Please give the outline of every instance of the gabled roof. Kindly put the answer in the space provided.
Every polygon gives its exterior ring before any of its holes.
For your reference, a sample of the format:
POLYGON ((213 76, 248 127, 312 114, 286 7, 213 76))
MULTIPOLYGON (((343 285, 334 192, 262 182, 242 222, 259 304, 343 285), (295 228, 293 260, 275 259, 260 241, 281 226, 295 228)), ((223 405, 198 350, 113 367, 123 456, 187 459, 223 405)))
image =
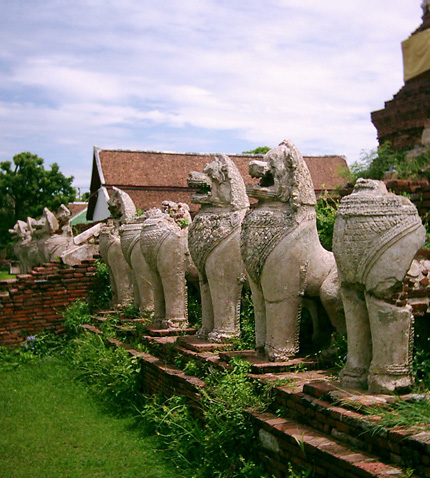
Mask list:
MULTIPOLYGON (((88 213, 88 218, 92 218, 97 198, 97 190, 103 186, 108 190, 115 186, 127 192, 133 199, 138 209, 147 209, 151 207, 159 207, 164 199, 190 203, 190 194, 191 190, 187 185, 187 179, 190 171, 203 171, 204 167, 216 153, 184 153, 153 151, 110 150, 94 147, 93 165, 88 213)), ((316 192, 325 190, 332 191, 344 185, 346 181, 340 171, 348 167, 344 156, 332 156, 305 156, 304 158, 309 168, 316 192)), ((242 175, 246 185, 256 181, 249 176, 248 167, 249 161, 263 157, 263 155, 237 154, 229 154, 230 158, 234 161, 242 175)))

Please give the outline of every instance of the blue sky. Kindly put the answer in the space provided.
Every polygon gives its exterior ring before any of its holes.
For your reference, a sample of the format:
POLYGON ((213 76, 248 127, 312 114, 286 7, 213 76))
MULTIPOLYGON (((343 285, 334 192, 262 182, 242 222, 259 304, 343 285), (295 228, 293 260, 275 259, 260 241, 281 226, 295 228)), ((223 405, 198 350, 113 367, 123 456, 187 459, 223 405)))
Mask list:
POLYGON ((93 147, 153 150, 238 153, 262 145, 274 146, 285 138, 291 139, 304 154, 344 154, 350 163, 358 159, 361 151, 377 147, 376 131, 370 120, 370 112, 381 108, 403 86, 401 44, 421 22, 420 0, 254 0, 0 0, 0 161, 9 160, 20 151, 29 151, 44 158, 46 167, 57 161, 64 174, 75 176, 75 186, 89 187, 93 147))

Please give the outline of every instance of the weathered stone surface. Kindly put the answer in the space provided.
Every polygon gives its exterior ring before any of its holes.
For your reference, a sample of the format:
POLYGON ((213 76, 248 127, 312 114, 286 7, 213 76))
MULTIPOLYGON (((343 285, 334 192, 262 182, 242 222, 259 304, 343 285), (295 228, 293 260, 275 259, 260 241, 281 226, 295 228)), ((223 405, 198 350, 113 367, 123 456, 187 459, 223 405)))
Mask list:
POLYGON ((389 193, 381 181, 359 179, 352 194, 343 198, 338 209, 334 231, 333 248, 338 268, 348 334, 348 359, 341 376, 343 386, 357 387, 368 384, 370 392, 380 393, 396 391, 409 386, 412 382, 410 371, 412 324, 411 306, 405 305, 401 306, 391 300, 392 295, 401 285, 417 251, 424 244, 425 231, 415 207, 407 198, 389 193))
POLYGON ((131 268, 125 259, 122 251, 119 233, 119 228, 122 222, 129 220, 137 213, 133 203, 128 195, 124 192, 114 187, 108 206, 112 216, 102 228, 100 232, 99 241, 99 248, 103 261, 108 265, 111 285, 113 294, 112 299, 112 304, 123 304, 133 299, 133 285, 131 268))
POLYGON ((140 236, 140 244, 143 255, 149 268, 154 297, 154 309, 153 326, 168 328, 186 328, 188 324, 187 313, 187 302, 186 273, 194 267, 191 260, 188 249, 188 226, 191 222, 191 217, 189 213, 189 208, 186 204, 164 201, 161 210, 155 208, 147 211, 147 218, 143 223, 140 236))
POLYGON ((243 179, 233 161, 226 155, 217 155, 205 167, 203 173, 193 171, 188 178, 188 186, 201 188, 199 192, 192 195, 191 199, 193 203, 202 205, 189 229, 188 238, 191 256, 198 270, 202 303, 202 326, 197 336, 216 342, 221 342, 233 336, 239 335, 240 298, 245 272, 244 266, 240 253, 240 229, 242 221, 249 204, 243 179))
MULTIPOLYGON (((249 210, 242 223, 241 242, 241 252, 249 279, 255 308, 256 332, 256 348, 264 348, 270 359, 283 360, 297 353, 301 312, 305 299, 320 298, 334 326, 342 332, 344 325, 335 260, 332 253, 325 250, 320 244, 316 228, 315 197, 312 181, 307 167, 300 153, 291 141, 285 140, 278 147, 271 150, 265 155, 263 161, 251 161, 250 166, 250 176, 261 177, 260 184, 247 187, 248 196, 258 199, 256 207, 249 210)), ((318 317, 313 313, 314 329, 318 330, 318 317)))
POLYGON ((134 299, 135 307, 139 309, 142 314, 152 314, 154 310, 154 303, 150 269, 142 252, 140 245, 140 238, 143 222, 147 218, 146 214, 136 217, 121 226, 119 230, 122 251, 126 261, 131 268, 134 294, 134 299))

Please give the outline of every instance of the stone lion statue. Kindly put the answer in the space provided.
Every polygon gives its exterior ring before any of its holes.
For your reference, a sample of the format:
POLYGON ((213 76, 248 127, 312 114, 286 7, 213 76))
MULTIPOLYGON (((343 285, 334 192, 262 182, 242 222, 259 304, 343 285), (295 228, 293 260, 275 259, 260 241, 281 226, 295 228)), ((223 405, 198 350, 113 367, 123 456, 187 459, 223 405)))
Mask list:
POLYGON ((348 353, 346 365, 341 373, 341 384, 346 387, 360 387, 368 385, 370 392, 383 393, 403 390, 412 384, 410 370, 412 327, 411 307, 404 301, 393 298, 393 293, 400 287, 416 253, 425 242, 425 230, 415 207, 407 198, 388 193, 384 182, 359 178, 352 194, 342 199, 338 209, 334 228, 333 249, 338 267, 348 335, 348 353))
POLYGON ((19 219, 12 229, 9 229, 9 233, 11 234, 13 240, 15 241, 14 246, 14 252, 19 261, 21 273, 26 273, 33 267, 29 260, 28 253, 28 248, 30 243, 32 239, 32 232, 28 223, 19 219))
POLYGON ((187 311, 187 298, 186 273, 193 268, 188 249, 188 226, 191 222, 188 204, 163 201, 161 210, 157 208, 150 209, 147 213, 147 218, 143 223, 140 238, 141 249, 149 268, 154 297, 154 310, 153 325, 162 328, 186 328, 188 324, 187 311))
POLYGON ((247 187, 248 196, 258 199, 256 207, 249 210, 242 223, 241 240, 241 253, 246 269, 251 289, 255 309, 256 349, 264 349, 270 360, 283 360, 296 354, 299 348, 299 333, 301 313, 304 299, 319 297, 335 328, 342 333, 344 326, 336 265, 333 255, 321 246, 317 232, 315 207, 316 201, 312 180, 306 164, 301 154, 291 141, 285 140, 277 147, 269 151, 262 160, 251 161, 249 168, 252 177, 260 178, 260 184, 247 187))
POLYGON ((133 292, 132 271, 122 252, 119 233, 120 225, 133 217, 136 213, 136 209, 132 200, 125 192, 113 186, 113 191, 108 202, 108 207, 111 214, 111 218, 107 222, 100 230, 99 241, 99 248, 100 254, 103 260, 108 267, 110 280, 112 291, 112 305, 124 304, 133 299, 133 292))
POLYGON ((245 275, 245 270, 240 254, 240 227, 249 204, 243 179, 233 161, 227 155, 217 155, 205 167, 203 173, 193 172, 189 175, 188 182, 189 187, 198 187, 199 191, 191 196, 191 202, 202 205, 189 229, 188 238, 191 256, 198 270, 202 303, 202 326, 197 335, 218 343, 239 334, 239 316, 242 285, 245 275))
POLYGON ((140 244, 140 237, 143 223, 148 217, 146 213, 139 216, 135 216, 124 224, 122 224, 119 230, 121 247, 125 259, 131 269, 134 294, 134 301, 135 307, 139 309, 142 314, 149 315, 153 313, 154 309, 153 291, 152 289, 150 268, 144 257, 140 244))

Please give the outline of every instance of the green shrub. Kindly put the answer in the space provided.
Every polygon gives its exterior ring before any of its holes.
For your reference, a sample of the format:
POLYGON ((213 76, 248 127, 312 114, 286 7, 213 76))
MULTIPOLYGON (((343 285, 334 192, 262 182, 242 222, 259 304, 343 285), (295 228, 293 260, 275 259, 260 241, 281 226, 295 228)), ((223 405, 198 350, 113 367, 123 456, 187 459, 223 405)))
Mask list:
POLYGON ((430 390, 430 337, 416 337, 414 345, 414 353, 412 365, 414 373, 415 379, 416 384, 422 388, 426 390, 430 390))
POLYGON ((79 325, 91 323, 90 309, 89 304, 81 300, 76 300, 73 304, 66 308, 62 314, 64 321, 64 325, 68 334, 71 336, 77 335, 82 329, 79 325))
POLYGON ((91 312, 94 312, 100 310, 105 309, 109 307, 112 296, 112 291, 110 283, 109 272, 108 266, 100 260, 95 260, 95 266, 97 271, 96 274, 96 279, 89 293, 88 300, 91 312))
POLYGON ((338 201, 329 198, 327 194, 320 196, 317 202, 316 207, 317 228, 321 244, 327 251, 332 251, 332 242, 334 226, 338 201))
POLYGON ((239 360, 233 360, 231 371, 212 370, 205 380, 207 385, 201 393, 201 398, 203 421, 196 419, 184 398, 173 397, 163 401, 160 397, 148 401, 142 409, 141 414, 145 422, 150 423, 180 467, 188 467, 195 472, 192 476, 201 478, 218 477, 228 478, 239 477, 257 478, 266 476, 262 465, 255 460, 258 455, 258 438, 247 410, 263 410, 267 404, 256 390, 248 375, 250 364, 239 360))
POLYGON ((198 288, 194 284, 187 282, 188 296, 188 316, 189 324, 193 327, 200 328, 202 323, 202 310, 200 292, 198 288))
POLYGON ((424 153, 413 158, 406 159, 406 155, 407 151, 397 151, 393 150, 389 142, 386 142, 375 150, 368 152, 363 152, 362 157, 359 161, 352 164, 350 168, 350 180, 354 181, 359 178, 382 179, 387 172, 393 172, 398 179, 416 179, 428 174, 426 170, 430 162, 430 157, 429 153, 424 153))
POLYGON ((140 368, 138 359, 129 355, 127 351, 121 348, 107 347, 102 337, 91 333, 84 333, 74 339, 70 344, 68 352, 72 364, 78 372, 78 377, 86 383, 101 399, 110 404, 117 410, 130 410, 137 406, 142 398, 139 392, 140 382, 140 368))

